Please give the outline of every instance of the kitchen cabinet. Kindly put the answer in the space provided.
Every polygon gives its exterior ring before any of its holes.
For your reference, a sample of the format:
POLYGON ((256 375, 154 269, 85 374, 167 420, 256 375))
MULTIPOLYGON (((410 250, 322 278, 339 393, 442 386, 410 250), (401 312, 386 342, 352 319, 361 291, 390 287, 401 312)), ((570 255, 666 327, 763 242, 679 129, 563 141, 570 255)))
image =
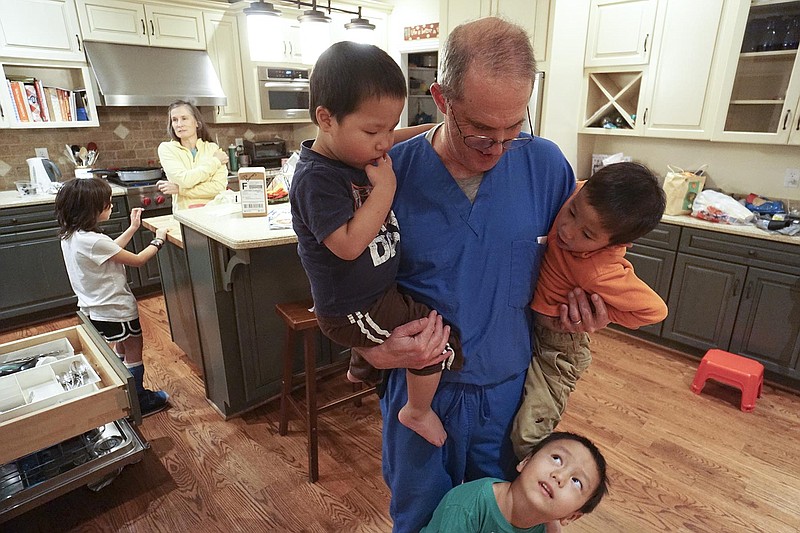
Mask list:
MULTIPOLYGON (((56 310, 74 312, 78 301, 72 290, 63 261, 53 203, 0 209, 0 261, 8 275, 0 276, 0 329, 4 329, 26 317, 42 317, 56 310)), ((101 226, 112 238, 118 236, 127 226, 127 207, 123 196, 112 197, 112 215, 101 226)))
POLYGON ((207 42, 207 49, 209 56, 222 85, 227 101, 226 106, 216 106, 210 122, 219 123, 241 123, 246 122, 242 69, 238 23, 236 15, 219 12, 204 12, 205 33, 207 42))
MULTIPOLYGON (((681 227, 661 223, 656 229, 634 242, 632 248, 628 250, 625 257, 632 263, 636 275, 655 291, 666 303, 669 298, 669 293, 680 236, 681 227)), ((656 335, 661 335, 663 322, 642 327, 638 330, 656 335)))
POLYGON ((146 45, 201 50, 206 49, 206 39, 204 31, 203 15, 201 11, 189 5, 182 6, 172 3, 138 2, 123 0, 76 0, 81 30, 85 39, 126 44, 146 45))
POLYGON ((581 132, 678 138, 711 139, 713 114, 718 88, 721 83, 720 51, 728 45, 726 13, 736 7, 734 1, 710 0, 698 3, 691 0, 647 1, 602 1, 592 3, 586 58, 584 116, 581 132))
POLYGON ((648 61, 652 47, 652 39, 656 14, 657 0, 591 0, 585 59, 585 67, 645 65, 648 61))
POLYGON ((251 62, 295 65, 303 63, 300 30, 300 24, 293 11, 288 11, 281 5, 282 17, 248 17, 243 14, 239 16, 240 27, 244 34, 241 44, 244 63, 251 62))
POLYGON ((713 140, 720 141, 800 145, 800 57, 798 53, 798 34, 800 30, 800 1, 758 3, 740 2, 735 18, 735 44, 725 57, 729 67, 723 85, 713 140), (778 29, 770 29, 771 24, 777 25, 778 29))
POLYGON ((438 110, 429 89, 431 85, 437 81, 437 74, 438 56, 437 52, 426 52, 422 53, 411 53, 407 55, 408 73, 408 99, 406 123, 410 126, 434 122, 439 120, 438 110))
POLYGON ((78 312, 81 322, 76 326, 18 340, 0 345, 0 360, 15 357, 14 352, 36 355, 40 348, 63 350, 65 358, 2 378, 0 401, 4 404, 0 421, 0 467, 2 471, 2 499, 0 503, 0 523, 19 515, 72 490, 85 486, 98 490, 110 483, 125 466, 142 460, 147 442, 130 424, 141 425, 141 416, 132 376, 85 316, 78 312), (90 367, 82 373, 94 383, 59 392, 57 377, 76 359, 90 367), (30 383, 35 374, 37 385, 29 392, 40 397, 39 401, 14 406, 14 386, 18 395, 26 380, 30 383))
POLYGON ((795 245, 725 234, 693 228, 683 228, 668 303, 670 313, 663 326, 662 337, 699 349, 719 348, 760 360, 769 371, 800 385, 798 362, 800 355, 800 308, 800 256, 795 245))
POLYGON ((76 8, 73 0, 15 0, 0 2, 0 56, 4 57, 85 62, 76 8))
POLYGON ((514 22, 526 29, 530 35, 536 60, 540 65, 548 60, 548 33, 550 13, 550 0, 483 0, 466 2, 462 0, 440 0, 440 36, 439 41, 443 45, 449 32, 460 24, 467 21, 490 16, 498 16, 514 22))
MULTIPOLYGON (((86 62, 78 63, 58 61, 34 60, 2 58, 0 62, 0 81, 4 86, 0 91, 0 113, 3 119, 0 123, 3 128, 20 129, 82 128, 99 126, 94 89, 91 84, 89 70, 86 62), (50 101, 52 105, 62 104, 69 106, 69 101, 76 98, 76 94, 82 94, 88 120, 77 120, 77 113, 73 111, 73 120, 58 120, 51 114, 51 120, 45 121, 22 120, 19 116, 14 98, 6 81, 9 77, 28 80, 33 79, 39 80, 45 89, 53 88, 65 90, 63 100, 50 101)), ((30 105, 28 101, 22 99, 21 94, 16 105, 30 105)), ((29 107, 25 110, 30 116, 33 108, 29 107)))
MULTIPOLYGON (((73 314, 77 304, 63 261, 53 203, 27 206, 11 207, 0 209, 0 261, 13 275, 0 276, 0 330, 58 315, 73 314)), ((161 286, 157 260, 153 258, 143 268, 126 268, 130 288, 137 294, 150 292, 161 286)), ((129 227, 128 207, 124 196, 112 196, 112 212, 109 220, 100 224, 100 228, 114 240, 129 227)), ((134 240, 139 239, 141 248, 154 237, 153 233, 141 227, 125 249, 134 252, 134 240)))

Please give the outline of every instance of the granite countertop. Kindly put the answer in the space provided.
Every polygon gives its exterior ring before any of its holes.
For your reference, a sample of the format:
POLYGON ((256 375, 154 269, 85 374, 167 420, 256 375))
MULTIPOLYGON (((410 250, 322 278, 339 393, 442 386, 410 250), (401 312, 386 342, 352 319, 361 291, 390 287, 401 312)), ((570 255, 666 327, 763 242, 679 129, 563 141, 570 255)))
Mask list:
POLYGON ((751 224, 745 225, 732 225, 715 223, 689 216, 690 215, 663 215, 661 221, 665 223, 736 235, 790 244, 800 245, 800 236, 791 236, 765 231, 751 224))
MULTIPOLYGON (((11 191, 0 191, 0 209, 10 207, 17 207, 33 205, 54 204, 56 195, 54 194, 40 194, 24 196, 20 197, 17 190, 11 191)), ((112 196, 124 195, 126 191, 121 187, 112 185, 112 196)))
POLYGON ((270 217, 243 217, 240 203, 209 205, 204 207, 177 211, 173 216, 178 222, 215 240, 232 249, 249 249, 297 243, 297 236, 292 229, 278 229, 278 222, 287 222, 289 214, 289 203, 269 205, 270 217))
POLYGON ((155 233, 159 229, 167 229, 167 241, 177 246, 182 249, 183 245, 182 236, 180 228, 180 223, 175 219, 173 215, 164 215, 162 216, 146 218, 142 219, 142 226, 155 233))

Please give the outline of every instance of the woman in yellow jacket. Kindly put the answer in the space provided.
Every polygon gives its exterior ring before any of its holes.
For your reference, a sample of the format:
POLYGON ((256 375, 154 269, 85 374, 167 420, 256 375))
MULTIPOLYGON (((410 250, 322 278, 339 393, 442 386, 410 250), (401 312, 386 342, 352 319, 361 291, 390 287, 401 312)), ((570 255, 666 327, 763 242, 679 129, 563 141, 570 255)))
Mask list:
POLYGON ((173 195, 173 210, 177 210, 205 205, 227 187, 227 168, 228 156, 210 138, 210 134, 203 123, 199 110, 191 103, 179 100, 171 104, 168 109, 168 133, 172 140, 161 143, 158 148, 158 155, 168 181, 161 180, 156 184, 161 193, 173 195))

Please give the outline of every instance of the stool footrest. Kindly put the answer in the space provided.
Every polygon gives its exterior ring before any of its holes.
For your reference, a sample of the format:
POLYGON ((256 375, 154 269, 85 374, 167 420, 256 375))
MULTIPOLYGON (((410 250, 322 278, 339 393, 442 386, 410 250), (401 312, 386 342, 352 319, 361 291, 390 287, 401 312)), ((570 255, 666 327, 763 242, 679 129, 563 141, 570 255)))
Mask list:
POLYGON ((317 413, 322 413, 330 409, 340 405, 366 396, 375 393, 377 387, 373 386, 350 394, 346 396, 332 401, 317 408, 317 413))

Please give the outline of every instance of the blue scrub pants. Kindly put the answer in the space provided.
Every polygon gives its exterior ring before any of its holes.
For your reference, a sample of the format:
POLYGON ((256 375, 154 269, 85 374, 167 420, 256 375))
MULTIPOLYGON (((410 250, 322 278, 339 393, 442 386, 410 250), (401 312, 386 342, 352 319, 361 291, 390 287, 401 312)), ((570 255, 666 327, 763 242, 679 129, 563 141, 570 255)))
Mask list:
POLYGON ((390 509, 394 532, 416 533, 428 523, 435 509, 446 492, 463 482, 489 476, 510 480, 515 477, 517 460, 512 449, 510 434, 513 419, 519 407, 525 378, 525 371, 499 384, 486 386, 441 382, 432 406, 442 421, 448 435, 444 447, 438 448, 398 422, 397 413, 407 402, 406 371, 398 368, 389 374, 387 390, 381 401, 383 420, 383 432, 382 461, 384 478, 392 494, 390 509))

